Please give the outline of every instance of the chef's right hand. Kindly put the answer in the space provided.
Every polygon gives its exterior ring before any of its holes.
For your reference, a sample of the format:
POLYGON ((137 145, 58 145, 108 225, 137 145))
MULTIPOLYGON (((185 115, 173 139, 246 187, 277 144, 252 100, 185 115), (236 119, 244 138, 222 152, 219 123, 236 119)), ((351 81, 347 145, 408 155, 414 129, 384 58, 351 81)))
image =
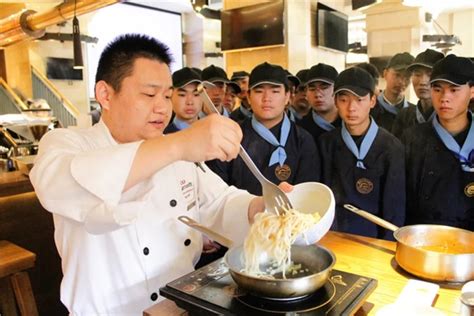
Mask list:
POLYGON ((233 159, 238 155, 240 148, 240 143, 242 139, 242 131, 239 125, 234 121, 228 118, 215 114, 211 114, 204 118, 197 121, 187 128, 177 133, 182 141, 180 150, 182 155, 182 160, 197 162, 218 159, 222 161, 229 161, 233 159))

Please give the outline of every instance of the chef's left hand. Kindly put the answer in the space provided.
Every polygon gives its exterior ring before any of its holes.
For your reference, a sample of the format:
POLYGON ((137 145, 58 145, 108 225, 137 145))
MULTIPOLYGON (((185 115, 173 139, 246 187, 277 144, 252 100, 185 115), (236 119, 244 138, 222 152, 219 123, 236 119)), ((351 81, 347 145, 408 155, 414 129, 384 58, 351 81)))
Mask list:
MULTIPOLYGON (((249 223, 253 223, 253 221, 254 217, 257 213, 265 211, 265 207, 263 199, 261 196, 255 198, 250 202, 248 210, 248 215, 249 223)), ((278 186, 281 190, 287 193, 291 192, 293 190, 294 186, 286 182, 281 182, 278 186)))

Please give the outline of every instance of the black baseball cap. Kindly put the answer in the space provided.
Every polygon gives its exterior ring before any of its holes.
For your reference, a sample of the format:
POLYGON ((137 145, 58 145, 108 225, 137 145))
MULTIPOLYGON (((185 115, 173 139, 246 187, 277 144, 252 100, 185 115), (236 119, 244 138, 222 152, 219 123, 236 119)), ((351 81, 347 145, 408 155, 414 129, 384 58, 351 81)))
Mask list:
POLYGON ((404 53, 398 53, 393 56, 390 59, 386 67, 386 69, 391 68, 398 71, 399 70, 406 70, 408 66, 409 66, 413 63, 415 59, 412 55, 407 52, 402 52, 404 53))
POLYGON ((214 65, 211 65, 203 69, 201 76, 202 81, 207 81, 212 83, 217 82, 222 82, 226 83, 229 81, 226 73, 223 69, 219 67, 214 65))
POLYGON ((375 87, 375 81, 371 74, 365 70, 359 67, 351 67, 341 72, 336 79, 334 85, 334 95, 342 91, 348 91, 354 94, 359 97, 365 96, 369 93, 374 91, 375 87))
POLYGON ((201 79, 198 73, 193 70, 194 69, 187 67, 185 67, 181 69, 176 71, 172 74, 172 77, 173 87, 177 88, 181 88, 189 84, 194 82, 199 83, 201 83, 201 79))
POLYGON ((324 82, 330 84, 334 84, 335 81, 338 75, 338 74, 337 70, 333 67, 329 65, 323 63, 319 63, 319 64, 312 66, 309 70, 306 77, 306 84, 309 84, 313 82, 318 81, 324 82))
POLYGON ((300 81, 300 84, 304 86, 305 84, 306 86, 307 75, 309 71, 309 69, 301 69, 303 70, 299 70, 296 74, 296 77, 298 77, 300 81))
POLYGON ((463 85, 472 81, 474 81, 474 64, 469 58, 461 57, 451 54, 440 60, 434 64, 430 83, 432 84, 437 81, 443 81, 448 82, 455 85, 463 85))
POLYGON ((247 77, 251 76, 250 75, 248 72, 244 71, 236 71, 235 73, 234 71, 231 77, 231 81, 233 81, 247 77))
POLYGON ((288 88, 288 79, 285 70, 281 66, 277 65, 270 64, 266 62, 258 65, 252 70, 250 74, 249 85, 249 89, 252 89, 259 85, 264 84, 283 85, 288 88))
POLYGON ((292 75, 289 71, 285 69, 285 72, 287 76, 287 79, 292 82, 295 87, 298 87, 301 83, 300 79, 296 76, 292 75))
POLYGON ((195 67, 191 67, 191 69, 195 71, 197 74, 198 72, 198 74, 201 78, 202 72, 203 71, 199 68, 195 67))
POLYGON ((239 94, 241 92, 241 88, 240 87, 236 82, 232 81, 228 81, 227 84, 226 82, 228 89, 230 86, 231 90, 232 88, 235 94, 239 94))
POLYGON ((410 64, 407 68, 407 70, 412 71, 413 71, 415 67, 423 67, 432 69, 434 64, 439 60, 440 60, 445 57, 442 53, 431 49, 426 49, 425 51, 418 54, 414 60, 412 64, 410 64))

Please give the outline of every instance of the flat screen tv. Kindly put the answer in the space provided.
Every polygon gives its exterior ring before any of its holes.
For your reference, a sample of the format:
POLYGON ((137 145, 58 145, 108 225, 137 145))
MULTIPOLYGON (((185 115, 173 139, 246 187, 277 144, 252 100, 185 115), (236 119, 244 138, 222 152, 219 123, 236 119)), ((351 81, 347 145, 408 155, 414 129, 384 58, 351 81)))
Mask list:
POLYGON ((343 52, 348 52, 348 16, 340 12, 318 2, 317 7, 316 27, 317 41, 317 45, 319 46, 328 48, 343 52))
POLYGON ((74 69, 73 67, 74 63, 73 59, 64 58, 48 57, 47 60, 46 74, 48 79, 65 80, 83 80, 83 76, 82 69, 74 69))
POLYGON ((221 16, 221 50, 226 51, 240 49, 246 49, 274 45, 282 45, 285 43, 284 36, 284 0, 277 0, 269 2, 222 11, 221 16))

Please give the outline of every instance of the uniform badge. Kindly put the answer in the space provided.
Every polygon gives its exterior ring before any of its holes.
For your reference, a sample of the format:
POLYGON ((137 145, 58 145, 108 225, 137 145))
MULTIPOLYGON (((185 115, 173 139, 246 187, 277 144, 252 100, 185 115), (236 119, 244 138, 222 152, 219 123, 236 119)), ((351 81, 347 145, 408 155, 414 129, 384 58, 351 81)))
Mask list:
POLYGON ((464 187, 464 192, 467 197, 474 197, 474 182, 470 182, 472 183, 467 184, 465 188, 464 187))
POLYGON ((356 188, 359 193, 364 194, 368 194, 371 192, 372 192, 374 186, 372 182, 369 179, 365 178, 360 178, 356 183, 356 188))
POLYGON ((275 169, 275 174, 277 178, 281 181, 285 181, 290 177, 291 173, 291 169, 288 165, 284 164, 280 166, 277 166, 275 169))

